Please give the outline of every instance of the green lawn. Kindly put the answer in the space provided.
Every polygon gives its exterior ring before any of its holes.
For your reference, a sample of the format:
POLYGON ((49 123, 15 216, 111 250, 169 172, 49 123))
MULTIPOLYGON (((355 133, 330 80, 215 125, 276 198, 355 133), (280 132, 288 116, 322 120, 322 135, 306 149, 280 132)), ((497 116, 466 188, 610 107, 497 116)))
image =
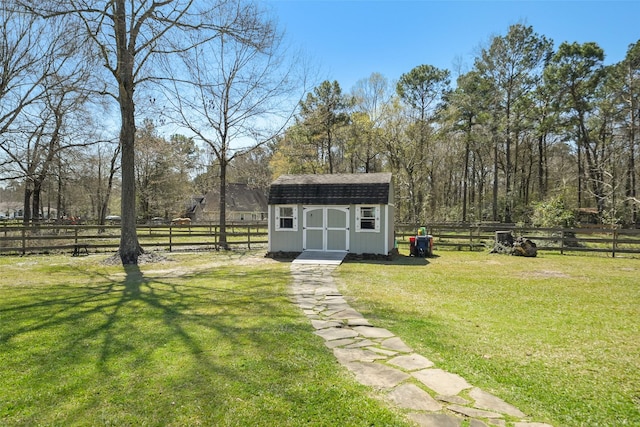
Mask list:
POLYGON ((168 254, 170 260, 129 269, 103 264, 104 255, 84 257, 56 256, 0 257, 0 426, 17 426, 383 426, 406 425, 401 416, 378 400, 371 389, 360 385, 339 365, 321 338, 315 335, 309 321, 288 298, 289 265, 249 254, 168 254))
MULTIPOLYGON (((98 426, 102 425, 195 426, 405 426, 403 418, 376 398, 374 391, 358 384, 337 362, 299 310, 288 298, 289 263, 272 261, 258 254, 220 253, 167 254, 168 260, 129 269, 104 264, 105 254, 86 257, 54 256, 0 257, 0 426, 98 426)), ((640 260, 591 256, 563 256, 544 253, 533 259, 481 253, 438 251, 439 256, 428 260, 401 257, 392 262, 344 263, 337 272, 345 296, 376 326, 386 327, 441 368, 457 373, 472 383, 514 404, 537 420, 557 426, 640 426, 640 260)))
POLYGON ((424 260, 403 257, 391 263, 345 263, 338 269, 342 290, 352 304, 376 325, 390 329, 416 350, 434 361, 438 367, 460 374, 470 382, 498 395, 538 420, 561 426, 639 426, 640 419, 640 260, 591 256, 563 256, 544 253, 533 259, 474 252, 440 251, 425 265, 424 260))

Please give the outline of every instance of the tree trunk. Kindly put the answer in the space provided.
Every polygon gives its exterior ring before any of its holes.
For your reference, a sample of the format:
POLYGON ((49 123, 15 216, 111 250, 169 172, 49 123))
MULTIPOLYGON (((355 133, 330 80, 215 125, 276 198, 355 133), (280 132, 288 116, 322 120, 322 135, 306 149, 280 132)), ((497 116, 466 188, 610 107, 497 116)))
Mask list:
POLYGON ((32 224, 35 225, 40 222, 40 214, 41 206, 40 198, 41 194, 42 182, 37 180, 34 184, 34 188, 32 196, 32 224))
POLYGON ((121 173, 122 177, 121 200, 121 236, 119 250, 119 254, 123 265, 137 265, 138 257, 142 250, 138 242, 136 231, 135 188, 135 152, 134 148, 135 138, 135 106, 133 97, 134 93, 134 74, 135 36, 128 32, 127 14, 124 0, 115 1, 114 31, 116 36, 116 52, 118 59, 118 67, 115 71, 115 76, 118 83, 118 99, 121 116, 121 128, 119 141, 121 149, 121 173), (127 34, 134 40, 128 40, 127 34))
MULTIPOLYGON (((627 170, 626 179, 626 193, 627 203, 630 203, 631 215, 631 224, 638 225, 638 210, 637 203, 635 202, 637 195, 636 172, 635 151, 636 141, 635 143, 636 131, 636 127, 637 115, 636 111, 637 107, 635 104, 633 94, 630 96, 629 121, 629 145, 627 170)), ((630 76, 632 73, 630 69, 630 76)))
POLYGON ((133 99, 129 99, 129 102, 123 104, 121 99, 122 126, 120 137, 120 142, 122 151, 121 162, 122 183, 121 196, 121 237, 119 250, 123 265, 137 264, 139 255, 142 251, 138 242, 136 230, 136 216, 135 203, 136 199, 135 188, 135 170, 134 172, 135 158, 134 142, 135 134, 134 109, 133 99))
POLYGON ((30 182, 27 182, 25 186, 23 204, 23 225, 27 226, 29 224, 31 217, 31 199, 33 192, 31 187, 30 182))
POLYGON ((540 199, 544 200, 547 192, 545 176, 546 164, 545 141, 545 137, 542 132, 538 137, 538 187, 540 195, 540 199))
POLYGON ((116 37, 118 61, 117 79, 119 86, 119 102, 121 117, 120 145, 122 150, 121 161, 122 186, 121 193, 121 236, 119 250, 119 254, 123 265, 137 265, 139 256, 143 251, 139 244, 136 231, 136 219, 135 166, 135 152, 134 148, 136 127, 135 123, 134 82, 133 72, 134 66, 134 53, 129 50, 126 37, 127 31, 126 15, 124 1, 117 1, 116 6, 116 15, 114 19, 115 33, 121 37, 116 37))
POLYGON ((99 219, 100 225, 104 225, 113 186, 113 182, 116 171, 116 167, 115 167, 117 160, 121 148, 119 144, 118 146, 114 151, 114 152, 110 162, 110 166, 108 180, 104 196, 99 208, 100 210, 99 219))
POLYGON ((226 250, 230 249, 229 248, 227 240, 226 225, 226 181, 227 163, 226 154, 224 151, 220 159, 220 180, 219 213, 219 221, 220 231, 219 244, 222 249, 226 250))
POLYGON ((468 128, 467 133, 465 140, 464 168, 463 175, 462 202, 462 221, 465 222, 467 221, 468 188, 469 170, 470 143, 472 123, 471 118, 469 118, 468 128))
POLYGON ((333 143, 331 130, 327 130, 327 156, 329 168, 329 174, 333 174, 334 172, 334 163, 332 151, 333 150, 332 143, 333 143))
POLYGON ((494 133, 494 163, 493 174, 494 172, 493 181, 493 202, 492 211, 493 221, 498 221, 498 174, 499 170, 498 163, 499 165, 498 154, 498 141, 496 136, 494 133))
POLYGON ((507 126, 505 144, 505 196, 504 217, 503 221, 509 224, 512 220, 512 215, 511 208, 513 196, 512 193, 513 189, 512 188, 513 168, 511 152, 512 139, 510 109, 511 107, 510 92, 507 101, 506 116, 507 126))
POLYGON ((56 209, 56 215, 58 220, 62 219, 63 213, 63 201, 62 197, 63 189, 62 166, 60 156, 58 156, 58 167, 57 186, 56 209))

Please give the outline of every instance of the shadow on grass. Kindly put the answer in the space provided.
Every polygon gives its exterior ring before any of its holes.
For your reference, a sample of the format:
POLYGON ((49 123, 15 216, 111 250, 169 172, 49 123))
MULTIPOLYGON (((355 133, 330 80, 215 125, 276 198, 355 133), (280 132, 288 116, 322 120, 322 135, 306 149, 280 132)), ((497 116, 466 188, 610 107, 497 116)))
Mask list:
MULTIPOLYGON (((367 264, 378 265, 395 265, 418 266, 424 266, 430 264, 429 258, 417 257, 401 255, 395 255, 392 260, 375 260, 373 259, 369 260, 365 259, 361 260, 347 260, 344 262, 351 263, 367 264)), ((438 255, 434 255, 430 258, 438 258, 438 255)))
MULTIPOLYGON (((124 267, 124 278, 114 281, 113 275, 95 270, 84 271, 77 269, 71 277, 73 284, 60 283, 49 287, 35 286, 9 303, 0 304, 0 318, 13 320, 0 325, 0 349, 11 352, 11 363, 4 366, 17 373, 5 378, 12 383, 29 384, 29 390, 21 386, 6 404, 23 417, 25 413, 33 413, 30 420, 36 424, 60 424, 60 407, 65 405, 64 420, 72 420, 75 412, 79 420, 99 407, 113 423, 129 424, 157 417, 150 425, 175 422, 173 404, 184 399, 184 406, 228 408, 230 393, 248 400, 265 388, 261 373, 276 381, 285 380, 278 387, 285 387, 292 372, 300 369, 292 359, 291 351, 301 349, 298 341, 291 349, 286 344, 310 333, 309 326, 293 309, 283 290, 289 279, 289 269, 250 267, 221 268, 193 273, 154 273, 148 277, 136 265, 124 267), (117 413, 130 411, 138 416, 134 421, 118 418, 117 413), (72 401, 78 396, 83 396, 75 409, 72 401), (29 397, 33 394, 47 397, 46 401, 29 397)), ((0 415, 5 416, 5 410, 0 403, 0 415)))

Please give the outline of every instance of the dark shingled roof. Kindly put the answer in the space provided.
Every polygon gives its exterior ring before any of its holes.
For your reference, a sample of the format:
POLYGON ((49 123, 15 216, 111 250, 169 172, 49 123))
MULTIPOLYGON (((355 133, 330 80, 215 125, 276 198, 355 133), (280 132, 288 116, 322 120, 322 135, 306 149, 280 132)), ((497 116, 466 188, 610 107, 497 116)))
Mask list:
MULTIPOLYGON (((267 212, 267 200, 263 191, 259 189, 251 188, 247 184, 233 183, 229 183, 226 189, 226 209, 231 212, 267 212)), ((206 194, 203 201, 205 210, 210 211, 219 211, 219 198, 220 196, 219 187, 206 194)))
POLYGON ((282 175, 271 184, 268 204, 303 204, 326 205, 373 204, 389 204, 389 196, 392 173, 374 173, 368 174, 362 173, 360 174, 335 174, 313 175, 282 175))

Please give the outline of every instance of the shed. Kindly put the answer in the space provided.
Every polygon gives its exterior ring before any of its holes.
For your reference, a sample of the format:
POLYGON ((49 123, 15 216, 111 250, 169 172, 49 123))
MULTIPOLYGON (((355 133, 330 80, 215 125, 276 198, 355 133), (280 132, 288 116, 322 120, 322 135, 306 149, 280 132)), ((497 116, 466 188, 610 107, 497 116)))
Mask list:
POLYGON ((268 201, 269 252, 339 251, 357 254, 374 254, 389 255, 394 248, 394 193, 391 173, 355 174, 291 175, 282 175, 271 184, 268 201))

